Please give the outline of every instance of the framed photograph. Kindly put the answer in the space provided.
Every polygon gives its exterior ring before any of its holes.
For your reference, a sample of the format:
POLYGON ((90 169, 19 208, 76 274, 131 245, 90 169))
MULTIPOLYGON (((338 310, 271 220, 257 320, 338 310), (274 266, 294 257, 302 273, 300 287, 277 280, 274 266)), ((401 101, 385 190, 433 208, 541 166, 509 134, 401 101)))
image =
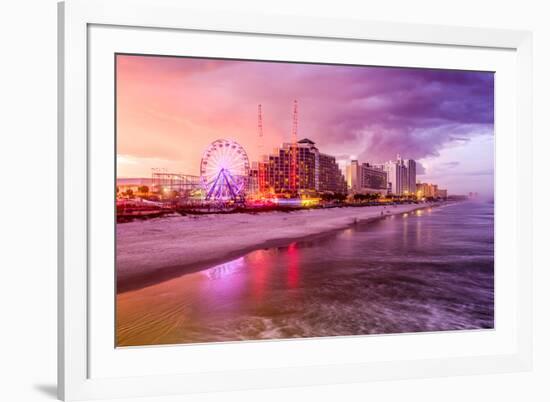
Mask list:
POLYGON ((176 0, 70 0, 59 4, 59 397, 65 400, 125 397, 527 370, 531 368, 531 33, 516 31, 259 15, 215 14, 186 9, 176 0))

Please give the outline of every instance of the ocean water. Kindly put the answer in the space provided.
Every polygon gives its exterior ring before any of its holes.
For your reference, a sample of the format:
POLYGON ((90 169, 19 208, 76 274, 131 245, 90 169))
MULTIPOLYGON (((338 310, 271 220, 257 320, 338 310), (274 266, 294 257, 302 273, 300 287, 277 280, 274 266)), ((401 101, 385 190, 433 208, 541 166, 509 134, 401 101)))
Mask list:
POLYGON ((468 202, 416 211, 350 227, 341 231, 280 247, 258 250, 202 271, 184 275, 141 289, 117 295, 117 345, 122 346, 308 337, 375 334, 494 328, 494 285, 493 204, 468 202))

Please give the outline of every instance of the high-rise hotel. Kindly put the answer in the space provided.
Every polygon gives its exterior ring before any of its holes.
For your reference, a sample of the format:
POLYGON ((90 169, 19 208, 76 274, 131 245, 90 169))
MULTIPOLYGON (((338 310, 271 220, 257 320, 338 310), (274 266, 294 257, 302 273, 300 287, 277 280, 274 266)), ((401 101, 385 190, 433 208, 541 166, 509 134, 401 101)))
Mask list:
POLYGON ((416 194, 416 163, 413 159, 403 160, 398 154, 395 161, 388 161, 382 165, 383 170, 388 173, 388 192, 395 195, 401 195, 416 194))
POLYGON ((373 193, 386 194, 388 187, 387 173, 380 167, 374 166, 368 163, 360 163, 356 160, 352 160, 350 165, 346 169, 346 176, 348 187, 353 193, 373 193))
POLYGON ((277 193, 293 192, 300 193, 340 193, 345 194, 347 190, 345 179, 334 157, 320 152, 313 141, 306 138, 296 142, 296 166, 293 167, 292 143, 285 143, 279 148, 275 149, 273 153, 265 157, 263 161, 258 164, 258 174, 261 191, 271 190, 277 193))
POLYGON ((401 195, 416 194, 416 163, 413 159, 404 160, 398 155, 396 160, 380 164, 360 163, 356 160, 352 160, 346 171, 346 176, 348 187, 353 193, 375 193, 401 195))

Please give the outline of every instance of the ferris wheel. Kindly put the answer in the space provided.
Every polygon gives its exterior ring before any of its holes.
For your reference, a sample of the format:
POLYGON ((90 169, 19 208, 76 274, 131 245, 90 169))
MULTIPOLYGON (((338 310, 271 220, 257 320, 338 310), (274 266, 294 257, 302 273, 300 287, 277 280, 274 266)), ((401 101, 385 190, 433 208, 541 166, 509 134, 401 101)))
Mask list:
POLYGON ((218 139, 210 144, 204 152, 201 160, 200 173, 201 183, 206 193, 206 200, 234 200, 245 193, 250 168, 248 157, 243 147, 235 141, 224 139, 218 139))

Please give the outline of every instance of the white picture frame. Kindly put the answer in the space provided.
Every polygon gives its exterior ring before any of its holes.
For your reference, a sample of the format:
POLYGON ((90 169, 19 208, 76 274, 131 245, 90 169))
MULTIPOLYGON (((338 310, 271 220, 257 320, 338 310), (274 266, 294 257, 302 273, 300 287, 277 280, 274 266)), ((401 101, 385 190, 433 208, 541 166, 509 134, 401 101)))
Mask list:
MULTIPOLYGON (((358 20, 327 20, 312 18, 269 15, 247 15, 205 12, 187 9, 178 0, 68 0, 59 4, 59 247, 58 390, 60 398, 66 400, 151 396, 183 393, 352 382, 375 380, 530 370, 532 358, 531 323, 531 274, 532 212, 528 194, 532 194, 531 147, 532 38, 530 32, 487 29, 374 22, 358 20), (378 46, 423 46, 506 51, 514 60, 507 64, 507 83, 515 95, 507 101, 515 121, 502 138, 512 162, 502 170, 513 182, 514 191, 496 212, 497 243, 499 230, 514 233, 507 241, 507 250, 500 248, 501 256, 496 255, 496 265, 509 257, 508 264, 513 282, 501 292, 500 298, 511 300, 509 314, 515 317, 506 334, 507 349, 484 352, 475 349, 476 336, 472 336, 470 354, 467 343, 452 356, 438 357, 420 349, 415 357, 370 361, 344 358, 326 363, 313 359, 307 364, 294 363, 288 366, 266 360, 263 364, 231 370, 212 361, 201 372, 179 372, 172 361, 171 369, 150 374, 125 370, 122 364, 111 372, 103 371, 97 376, 90 361, 104 358, 101 344, 93 343, 98 335, 92 311, 98 311, 90 296, 104 285, 96 282, 91 290, 90 258, 95 258, 90 250, 90 209, 95 201, 90 190, 90 171, 95 170, 93 129, 90 125, 91 90, 96 81, 90 81, 92 41, 90 31, 98 27, 121 27, 127 29, 153 29, 164 34, 183 32, 248 36, 294 40, 318 40, 360 43, 374 43, 378 46), (498 223, 498 214, 506 214, 513 224, 508 230, 498 223)), ((242 353, 264 353, 269 348, 277 354, 296 346, 314 351, 319 339, 278 342, 251 342, 242 353)), ((323 347, 345 348, 344 342, 356 342, 349 339, 342 341, 323 341, 323 347)), ((404 335, 368 338, 390 345, 404 335)), ((452 341, 465 333, 431 335, 452 341)), ((136 349, 128 349, 126 355, 135 353, 134 364, 143 358, 136 349)), ((193 350, 194 357, 206 353, 208 346, 193 350)), ((154 356, 158 363, 177 350, 154 356)), ((411 60, 409 64, 422 65, 420 60, 411 60)), ((113 360, 102 360, 106 366, 113 360)), ((228 345, 230 349, 243 346, 228 345)), ((151 43, 156 40, 151 32, 151 43)))

